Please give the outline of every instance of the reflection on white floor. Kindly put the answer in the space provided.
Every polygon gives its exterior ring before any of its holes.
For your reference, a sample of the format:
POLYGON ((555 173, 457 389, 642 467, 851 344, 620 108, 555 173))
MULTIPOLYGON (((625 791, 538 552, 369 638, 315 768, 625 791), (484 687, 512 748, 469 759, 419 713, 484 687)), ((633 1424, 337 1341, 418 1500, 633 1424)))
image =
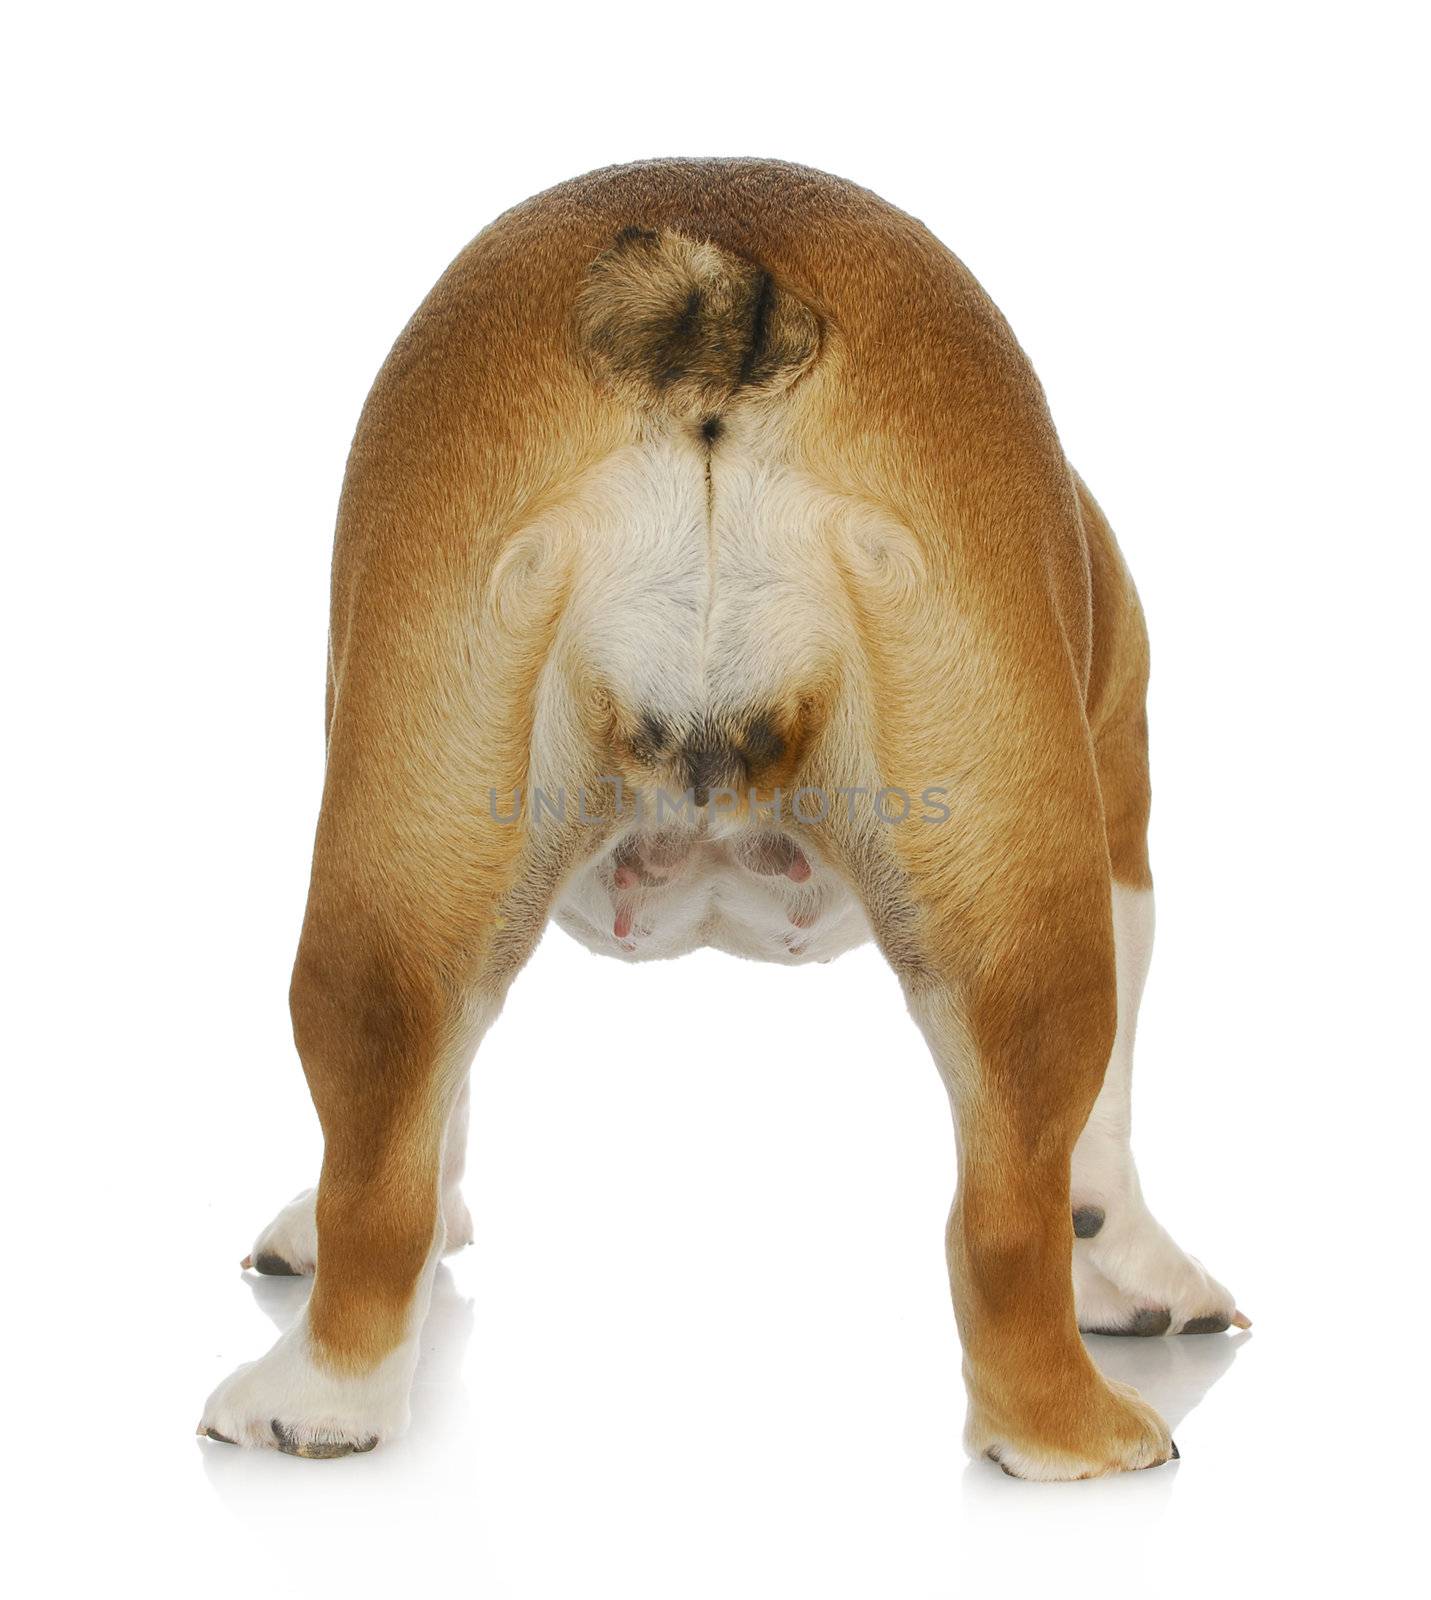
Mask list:
POLYGON ((1133 1385, 1160 1412, 1175 1434, 1178 1426, 1231 1367, 1238 1351, 1255 1336, 1250 1330, 1233 1334, 1142 1338, 1087 1335, 1084 1340, 1097 1365, 1108 1377, 1133 1385))
MULTIPOLYGON (((294 1492, 349 1496, 360 1473, 365 1496, 374 1489, 383 1494, 436 1464, 449 1450, 461 1447, 472 1417, 464 1379, 465 1358, 475 1323, 474 1303, 459 1294, 451 1269, 444 1264, 438 1271, 413 1392, 413 1423, 408 1435, 365 1458, 351 1457, 346 1467, 325 1462, 322 1482, 309 1463, 297 1463, 277 1452, 251 1452, 204 1442, 198 1445, 209 1482, 235 1513, 262 1512, 281 1480, 283 1501, 294 1492), (288 1481, 295 1471, 301 1474, 302 1483, 288 1481)), ((1133 1385, 1160 1411, 1174 1431, 1226 1373, 1252 1332, 1232 1334, 1163 1338, 1119 1338, 1091 1334, 1084 1339, 1096 1363, 1108 1376, 1133 1385)), ((255 1302, 279 1333, 300 1314, 311 1289, 311 1278, 269 1277, 248 1272, 243 1279, 255 1302)), ((991 1463, 970 1460, 962 1473, 965 1497, 1004 1497, 1010 1489, 1046 1487, 1017 1485, 991 1463)), ((1170 1463, 1167 1469, 1138 1475, 1137 1495, 1147 1497, 1151 1480, 1158 1478, 1157 1499, 1171 1493, 1180 1463, 1170 1463)), ((1118 1493, 1118 1480, 1108 1480, 1098 1491, 1118 1493)), ((1086 1493, 1091 1486, 1057 1486, 1055 1490, 1071 1488, 1086 1493)))
MULTIPOLYGON (((1181 1424, 1228 1371, 1242 1346, 1255 1337, 1251 1330, 1230 1334, 1147 1338, 1084 1335, 1084 1342, 1097 1365, 1107 1376, 1135 1387, 1167 1420, 1176 1442, 1181 1424)), ((1180 1460, 1143 1473, 1069 1485, 1034 1485, 1017 1482, 986 1461, 968 1461, 961 1478, 965 1499, 978 1505, 991 1499, 1002 1504, 1010 1489, 1081 1495, 1094 1494, 1103 1499, 1123 1499, 1134 1494, 1144 1514, 1152 1509, 1150 1504, 1171 1498, 1181 1466, 1180 1460)))

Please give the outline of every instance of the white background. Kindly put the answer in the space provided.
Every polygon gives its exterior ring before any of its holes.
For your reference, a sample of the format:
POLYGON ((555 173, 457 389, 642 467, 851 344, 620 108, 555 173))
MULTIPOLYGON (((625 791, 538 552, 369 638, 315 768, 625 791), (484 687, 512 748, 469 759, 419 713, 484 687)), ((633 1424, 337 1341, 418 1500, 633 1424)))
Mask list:
POLYGON ((53 6, 12 13, 4 45, 7 826, 7 1257, 6 1459, 22 1514, 6 1560, 37 1565, 24 1592, 93 1593, 125 1578, 147 1592, 687 1596, 1212 1595, 1406 1584, 1412 1480, 1424 1469, 1424 654, 1427 560, 1424 44, 1416 5, 611 5, 590 7, 53 6), (967 260, 1008 315, 1041 373, 1070 454, 1115 522, 1152 625, 1159 945, 1140 1036, 1136 1139, 1149 1198, 1176 1236, 1234 1288, 1256 1327, 1244 1337, 1102 1342, 1097 1358, 1140 1384, 1174 1421, 1182 1463, 1116 1482, 1029 1487, 960 1455, 963 1399, 941 1249, 954 1157, 943 1091, 876 953, 791 972, 711 956, 627 969, 550 933, 477 1061, 470 1185, 478 1242, 442 1272, 408 1439, 332 1465, 199 1444, 191 1434, 205 1393, 299 1309, 304 1286, 243 1279, 237 1265, 258 1226, 316 1171, 319 1147, 284 1004, 320 781, 326 569, 343 456, 367 385, 404 320, 469 235, 526 194, 596 165, 663 154, 778 154, 854 177, 920 217, 967 260))

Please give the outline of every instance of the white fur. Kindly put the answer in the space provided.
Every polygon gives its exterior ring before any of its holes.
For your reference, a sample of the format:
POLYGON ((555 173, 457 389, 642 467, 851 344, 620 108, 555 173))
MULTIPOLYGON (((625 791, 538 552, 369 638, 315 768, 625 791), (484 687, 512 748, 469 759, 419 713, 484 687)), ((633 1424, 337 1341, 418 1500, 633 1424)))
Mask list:
MULTIPOLYGON (((656 434, 610 457, 564 509, 522 536, 533 549, 559 543, 569 551, 572 576, 565 612, 541 680, 534 727, 531 784, 552 794, 578 764, 582 708, 572 701, 572 682, 596 683, 632 715, 648 713, 675 727, 709 715, 751 716, 820 681, 855 626, 841 565, 866 591, 889 591, 909 585, 920 561, 909 535, 873 511, 820 489, 780 462, 778 438, 756 413, 732 415, 713 452, 693 433, 656 434)), ((801 846, 815 871, 805 884, 744 869, 734 858, 735 824, 712 811, 693 813, 682 823, 693 848, 666 885, 642 885, 631 897, 633 932, 616 935, 611 853, 620 837, 567 881, 553 915, 562 928, 597 952, 633 960, 673 957, 705 944, 747 957, 785 962, 829 959, 872 936, 862 908, 840 879, 816 858, 786 794, 783 830, 801 846)), ((645 819, 625 831, 659 830, 656 787, 627 799, 642 804, 645 819)), ((806 820, 818 820, 821 806, 849 805, 840 795, 805 798, 806 820)))
POLYGON ((419 1353, 418 1335, 431 1293, 432 1271, 428 1269, 415 1299, 409 1337, 370 1373, 349 1377, 318 1364, 312 1351, 307 1310, 262 1359, 241 1366, 209 1395, 198 1430, 247 1447, 285 1448, 289 1453, 323 1456, 364 1450, 404 1432, 409 1420, 408 1396, 419 1353))
POLYGON ((256 1263, 265 1256, 276 1256, 288 1265, 296 1275, 310 1275, 315 1271, 317 1258, 316 1188, 310 1188, 298 1194, 263 1228, 255 1239, 246 1264, 256 1263))
MULTIPOLYGON (((576 660, 626 708, 651 712, 671 722, 718 708, 759 709, 818 678, 851 626, 847 600, 830 546, 832 533, 852 521, 848 507, 779 463, 773 442, 751 417, 734 417, 712 453, 694 433, 659 433, 613 454, 587 480, 571 503, 523 541, 563 543, 571 555, 572 581, 538 708, 536 743, 540 753, 559 692, 555 678, 576 660)), ((859 531, 866 544, 872 536, 864 518, 859 531)))
POLYGON ((1113 884, 1113 901, 1118 993, 1118 1019, 1114 1045, 1104 1084, 1072 1158, 1072 1206, 1098 1207, 1106 1218, 1095 1237, 1075 1240, 1073 1266, 1079 1325, 1086 1330, 1124 1329, 1141 1310, 1170 1312, 1169 1333, 1177 1333, 1189 1320, 1216 1315, 1231 1322, 1236 1308, 1228 1291, 1179 1248, 1151 1214, 1144 1201, 1130 1145, 1132 1064, 1137 1015, 1152 952, 1154 918, 1153 891, 1113 884))

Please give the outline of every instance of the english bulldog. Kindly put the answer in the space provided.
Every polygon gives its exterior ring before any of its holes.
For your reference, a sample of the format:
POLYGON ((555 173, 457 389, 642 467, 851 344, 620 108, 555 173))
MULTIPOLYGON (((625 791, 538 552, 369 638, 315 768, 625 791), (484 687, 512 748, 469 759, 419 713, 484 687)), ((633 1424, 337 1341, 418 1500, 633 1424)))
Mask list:
POLYGON ((504 214, 460 253, 398 339, 362 411, 339 504, 330 619, 326 778, 291 998, 295 1039, 325 1136, 321 1178, 258 1235, 245 1269, 315 1276, 305 1312, 264 1357, 235 1371, 208 1399, 198 1431, 212 1440, 321 1458, 365 1451, 401 1432, 438 1259, 472 1237, 461 1192, 469 1062, 550 919, 601 956, 639 963, 707 947, 784 964, 828 960, 872 937, 896 972, 954 1108, 959 1171, 946 1248, 968 1389, 966 1448, 1024 1479, 1072 1479, 1156 1466, 1178 1453, 1163 1421, 1133 1390, 1101 1376, 1079 1334, 1206 1335, 1247 1325, 1231 1294, 1161 1228, 1144 1203, 1128 1137, 1134 1027, 1153 937, 1145 699, 1149 649, 1137 595, 1105 517, 1062 451, 1038 380, 1000 313, 960 261, 918 222, 855 184, 776 160, 661 160, 607 169, 558 186, 504 214))

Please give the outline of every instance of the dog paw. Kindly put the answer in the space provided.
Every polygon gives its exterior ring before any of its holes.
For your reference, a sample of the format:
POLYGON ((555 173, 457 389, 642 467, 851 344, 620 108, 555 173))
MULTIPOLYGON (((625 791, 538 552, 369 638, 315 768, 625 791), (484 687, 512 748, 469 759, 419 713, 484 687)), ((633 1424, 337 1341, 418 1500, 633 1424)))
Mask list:
POLYGON ((317 1256, 316 1189, 303 1191, 286 1205, 258 1235, 249 1254, 241 1264, 243 1268, 268 1275, 291 1276, 311 1275, 315 1271, 317 1256))
POLYGON ((1009 1476, 1041 1482, 1072 1481, 1156 1467, 1180 1455, 1162 1418, 1132 1387, 1096 1375, 1079 1403, 1049 1407, 1036 1429, 1021 1428, 1014 1418, 994 1419, 971 1402, 964 1443, 971 1455, 990 1458, 1009 1476))
POLYGON ((1083 1332, 1144 1337, 1222 1332, 1230 1327, 1247 1328, 1251 1322, 1237 1309, 1234 1297, 1194 1259, 1184 1253, 1152 1218, 1145 1215, 1118 1226, 1095 1207, 1080 1207, 1074 1213, 1073 1273, 1078 1324, 1083 1332))
POLYGON ((473 1221, 469 1210, 459 1191, 451 1190, 444 1196, 443 1207, 445 1234, 444 1255, 451 1254, 473 1243, 474 1237, 473 1221))
POLYGON ((265 1357, 237 1368, 208 1398, 197 1430, 200 1435, 221 1443, 274 1450, 311 1459, 328 1459, 368 1451, 403 1432, 408 1422, 408 1395, 417 1357, 417 1340, 410 1340, 367 1374, 355 1376, 337 1373, 314 1359, 305 1316, 281 1337, 265 1357))
MULTIPOLYGON (((260 1233, 241 1265, 244 1270, 253 1270, 265 1275, 294 1276, 312 1275, 316 1268, 318 1245, 316 1217, 317 1189, 309 1189, 298 1195, 282 1209, 260 1233)), ((450 1253, 472 1243, 473 1227, 470 1213, 458 1190, 454 1188, 444 1194, 443 1212, 446 1235, 444 1253, 450 1253)))

